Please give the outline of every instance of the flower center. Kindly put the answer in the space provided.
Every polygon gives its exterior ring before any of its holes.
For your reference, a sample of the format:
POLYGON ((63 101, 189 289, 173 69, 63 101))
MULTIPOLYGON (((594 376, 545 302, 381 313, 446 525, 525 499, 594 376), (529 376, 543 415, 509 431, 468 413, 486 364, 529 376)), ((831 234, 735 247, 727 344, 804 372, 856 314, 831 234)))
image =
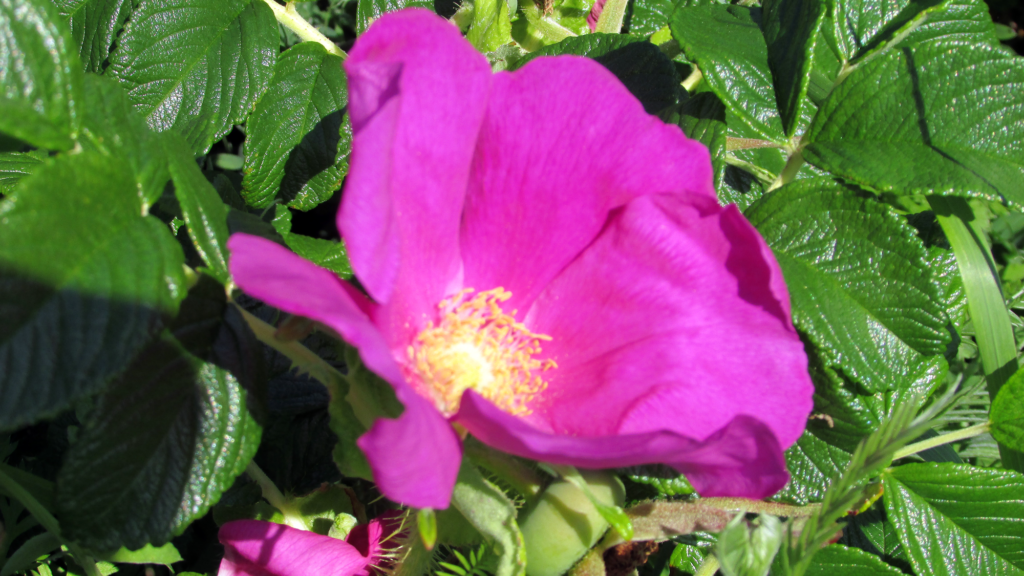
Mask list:
POLYGON ((439 320, 436 326, 431 321, 417 336, 407 352, 412 365, 438 409, 446 415, 457 413, 463 391, 473 389, 504 411, 514 415, 529 414, 529 401, 546 388, 547 384, 535 371, 544 371, 557 366, 553 360, 539 360, 534 357, 541 352, 540 342, 552 339, 546 335, 533 333, 514 319, 515 311, 507 315, 500 306, 512 296, 501 287, 472 295, 475 289, 467 288, 438 303, 439 320))

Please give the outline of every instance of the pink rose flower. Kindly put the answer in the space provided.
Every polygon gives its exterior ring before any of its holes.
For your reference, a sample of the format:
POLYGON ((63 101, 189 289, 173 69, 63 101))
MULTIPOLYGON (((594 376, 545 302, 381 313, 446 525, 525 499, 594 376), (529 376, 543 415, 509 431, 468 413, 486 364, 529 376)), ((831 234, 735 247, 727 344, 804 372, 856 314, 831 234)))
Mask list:
POLYGON ((225 552, 217 576, 306 576, 312 574, 323 576, 373 576, 377 573, 370 568, 380 566, 386 559, 384 544, 396 527, 393 515, 353 528, 345 541, 275 523, 253 520, 242 520, 227 522, 219 529, 218 538, 225 548, 225 552))
POLYGON ((789 300, 779 267, 762 238, 734 206, 722 208, 715 199, 708 150, 649 114, 612 74, 592 60, 576 57, 538 58, 517 72, 492 74, 487 62, 449 23, 426 11, 407 10, 382 17, 358 40, 347 61, 353 141, 351 165, 337 221, 356 275, 368 295, 273 242, 237 233, 229 240, 231 274, 244 291, 282 310, 321 321, 358 349, 365 364, 392 385, 405 410, 397 419, 378 419, 360 441, 381 491, 391 499, 414 507, 447 508, 462 455, 454 423, 494 448, 532 459, 590 469, 666 462, 684 474, 703 496, 767 497, 788 481, 782 450, 800 437, 813 402, 803 346, 791 323, 789 300))

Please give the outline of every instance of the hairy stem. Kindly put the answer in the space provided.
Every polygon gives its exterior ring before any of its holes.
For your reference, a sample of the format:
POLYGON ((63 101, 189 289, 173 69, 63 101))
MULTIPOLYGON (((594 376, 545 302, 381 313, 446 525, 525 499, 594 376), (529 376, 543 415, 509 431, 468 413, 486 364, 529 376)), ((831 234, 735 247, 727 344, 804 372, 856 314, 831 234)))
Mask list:
POLYGON ((617 34, 621 31, 623 23, 628 0, 607 0, 596 24, 595 32, 600 33, 608 33, 617 34))
POLYGON ((304 41, 310 41, 320 43, 329 53, 344 59, 348 55, 338 47, 295 11, 293 0, 282 6, 274 0, 263 0, 273 11, 277 21, 293 32, 304 41))
POLYGON ((710 552, 704 559, 694 574, 694 576, 713 576, 718 571, 720 564, 717 558, 713 552, 710 552))
POLYGON ((285 524, 294 528, 305 530, 309 529, 308 525, 287 501, 281 492, 273 482, 252 459, 246 467, 246 473, 260 486, 263 497, 274 507, 278 509, 283 515, 285 520, 285 524))
POLYGON ((952 432, 933 437, 926 440, 909 445, 894 453, 893 460, 905 457, 945 444, 962 440, 980 435, 989 431, 991 426, 991 422, 985 422, 980 424, 952 432))

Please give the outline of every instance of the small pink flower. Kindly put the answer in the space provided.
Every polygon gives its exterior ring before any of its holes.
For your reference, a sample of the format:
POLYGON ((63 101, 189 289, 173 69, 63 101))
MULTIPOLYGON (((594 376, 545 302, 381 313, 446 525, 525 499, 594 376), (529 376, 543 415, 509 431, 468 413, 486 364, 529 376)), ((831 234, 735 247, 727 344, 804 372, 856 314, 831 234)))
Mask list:
POLYGON ((596 469, 664 462, 684 473, 701 494, 765 498, 788 480, 782 451, 800 436, 813 402, 804 349, 791 323, 788 296, 779 267, 763 240, 735 207, 717 204, 707 149, 650 115, 613 75, 594 61, 576 57, 539 58, 515 73, 492 74, 486 60, 449 23, 425 11, 407 10, 383 16, 358 40, 347 61, 354 152, 337 222, 356 274, 369 296, 273 242, 237 233, 229 240, 231 274, 243 290, 285 311, 321 321, 358 348, 365 364, 392 385, 405 410, 398 419, 379 419, 359 441, 383 494, 413 507, 447 508, 461 459, 461 446, 453 422, 494 448, 536 460, 596 469))
POLYGON ((368 524, 354 527, 345 541, 279 524, 254 520, 241 520, 224 523, 217 536, 225 548, 225 553, 217 576, 306 576, 312 574, 323 576, 371 576, 375 574, 371 569, 385 562, 384 541, 392 535, 386 531, 396 528, 391 517, 372 521, 368 524))

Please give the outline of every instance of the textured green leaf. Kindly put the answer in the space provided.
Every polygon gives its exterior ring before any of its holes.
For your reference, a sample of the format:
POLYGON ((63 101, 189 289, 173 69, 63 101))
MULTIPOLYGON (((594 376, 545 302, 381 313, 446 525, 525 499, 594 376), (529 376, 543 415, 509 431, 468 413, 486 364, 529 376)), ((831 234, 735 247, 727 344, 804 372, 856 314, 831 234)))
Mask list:
POLYGON ((1020 452, 1024 452, 1024 370, 1018 370, 1010 380, 1002 386, 992 403, 990 418, 992 422, 992 435, 1001 444, 1009 447, 1020 452))
POLYGON ((1024 123, 1017 121, 1024 109, 1024 62, 987 45, 969 45, 935 42, 910 50, 893 51, 859 68, 837 87, 822 105, 808 135, 810 144, 804 151, 805 159, 847 180, 876 191, 908 194, 977 196, 1024 205, 1024 149, 1018 145, 1024 138, 1024 123))
POLYGON ((146 209, 160 198, 170 177, 162 143, 162 137, 151 131, 142 117, 134 111, 123 89, 110 79, 90 74, 85 78, 85 109, 82 133, 79 141, 83 147, 96 149, 106 155, 111 163, 122 165, 132 177, 142 206, 146 209))
POLYGON ((819 0, 766 0, 763 5, 764 11, 763 31, 767 47, 768 62, 773 78, 779 113, 787 136, 792 138, 804 108, 810 104, 806 100, 816 42, 826 11, 826 4, 819 0))
POLYGON ((809 431, 805 431, 794 445, 785 451, 787 469, 791 475, 789 483, 774 498, 800 505, 821 501, 832 480, 840 476, 850 461, 849 453, 818 438, 809 431))
POLYGON ((643 105, 647 112, 655 113, 675 103, 678 99, 680 80, 673 64, 658 48, 641 38, 620 34, 600 34, 596 33, 570 38, 531 53, 510 67, 510 71, 518 69, 536 57, 568 54, 592 58, 610 70, 643 105))
POLYGON ((0 195, 10 194, 20 180, 31 173, 45 161, 45 154, 34 153, 6 152, 0 154, 0 195))
POLYGON ((366 31, 370 24, 382 15, 386 13, 392 12, 406 8, 415 7, 424 8, 433 11, 434 5, 433 0, 360 0, 357 5, 357 33, 361 34, 366 31))
POLYGON ((1024 575, 1024 508, 1024 475, 1013 471, 978 468, 963 464, 927 464, 903 465, 883 476, 886 510, 897 531, 915 572, 921 576, 944 575, 970 576, 986 574, 1024 575))
POLYGON ((726 151, 727 129, 725 121, 725 106, 713 92, 704 92, 695 94, 680 104, 669 113, 661 116, 668 122, 678 125, 689 138, 697 140, 707 147, 711 155, 715 187, 718 192, 720 202, 724 204, 735 203, 743 200, 722 185, 726 167, 726 151))
POLYGON ((273 223, 274 229, 282 236, 287 246, 300 256, 334 272, 344 278, 349 278, 353 274, 345 246, 343 242, 322 239, 291 233, 291 224, 292 214, 287 207, 278 205, 273 223))
POLYGON ((132 12, 134 2, 130 0, 54 0, 62 16, 66 18, 71 30, 74 42, 78 47, 81 60, 86 72, 102 73, 107 65, 106 61, 115 42, 132 12))
POLYGON ((844 546, 840 544, 834 544, 825 547, 817 552, 804 575, 809 576, 899 576, 903 573, 896 568, 884 562, 876 556, 855 548, 844 546))
POLYGON ((143 0, 118 39, 118 46, 110 56, 109 73, 120 81, 138 111, 142 113, 154 130, 161 131, 173 128, 183 135, 195 153, 203 153, 235 124, 244 120, 269 82, 279 44, 278 29, 271 9, 260 0, 143 0))
POLYGON ((70 34, 50 0, 0 0, 0 89, 3 111, 0 115, 0 131, 39 147, 57 150, 67 150, 73 147, 81 119, 83 72, 70 34))
POLYGON ((508 5, 506 0, 474 0, 473 20, 465 37, 481 52, 489 52, 495 50, 500 46, 511 42, 511 24, 508 5))
POLYGON ((653 34, 663 27, 667 25, 671 14, 676 8, 677 3, 670 0, 633 0, 632 5, 632 12, 627 12, 626 31, 636 36, 647 36, 653 34))
POLYGON ((487 543, 498 557, 497 565, 495 571, 495 576, 515 576, 524 574, 526 561, 523 537, 516 522, 516 507, 500 489, 482 477, 477 469, 465 461, 460 469, 458 480, 453 490, 452 504, 484 537, 487 543))
POLYGON ((248 204, 265 208, 277 199, 299 209, 307 210, 328 199, 340 186, 347 169, 347 159, 351 142, 350 126, 343 118, 348 100, 347 85, 340 58, 330 54, 319 43, 303 42, 282 53, 274 67, 274 74, 269 86, 248 122, 242 194, 248 204))
POLYGON ((888 519, 883 506, 879 503, 864 513, 857 514, 849 518, 848 528, 844 529, 844 543, 860 548, 872 554, 879 555, 885 562, 905 568, 909 571, 909 560, 899 539, 896 529, 888 519))
POLYGON ((137 550, 130 550, 122 548, 111 554, 100 557, 99 559, 107 562, 141 564, 159 564, 167 566, 183 560, 179 552, 174 545, 168 543, 158 548, 148 544, 137 550))
POLYGON ((966 42, 997 44, 984 0, 949 0, 942 2, 935 0, 836 0, 832 15, 827 18, 823 31, 826 40, 839 60, 844 63, 860 58, 894 38, 912 22, 916 26, 894 46, 900 48, 936 40, 954 40, 966 42), (928 11, 923 22, 915 22, 923 11, 928 11))
POLYGON ((166 134, 165 139, 165 148, 168 158, 169 171, 175 186, 175 195, 179 203, 188 233, 198 254, 202 257, 212 275, 223 284, 229 280, 227 241, 229 235, 227 223, 228 209, 213 186, 200 171, 188 150, 187 145, 181 138, 174 134, 166 134))
POLYGON ((161 317, 173 314, 184 294, 183 253, 165 225, 154 217, 144 215, 134 178, 99 152, 85 151, 51 160, 24 179, 0 207, 0 336, 0 428, 17 426, 61 410, 77 398, 97 391, 114 375, 120 372, 158 327, 161 317))
POLYGON ((819 349, 828 366, 836 367, 871 393, 901 387, 912 367, 920 364, 920 355, 943 354, 950 339, 938 286, 926 265, 926 250, 910 226, 886 206, 862 197, 854 190, 824 179, 798 181, 762 198, 745 213, 772 248, 784 274, 792 298, 794 323, 819 349))
POLYGON ((245 468, 259 445, 260 429, 247 412, 242 391, 236 379, 224 369, 202 361, 188 353, 167 334, 145 350, 99 400, 69 452, 57 480, 57 506, 66 536, 96 550, 113 550, 123 546, 132 549, 148 544, 162 545, 207 511, 245 468))
POLYGON ((675 11, 669 21, 673 36, 679 42, 688 59, 696 63, 710 86, 729 109, 757 132, 757 137, 774 142, 784 142, 786 138, 779 116, 768 60, 767 46, 759 28, 760 10, 741 6, 715 6, 683 8, 675 11))

